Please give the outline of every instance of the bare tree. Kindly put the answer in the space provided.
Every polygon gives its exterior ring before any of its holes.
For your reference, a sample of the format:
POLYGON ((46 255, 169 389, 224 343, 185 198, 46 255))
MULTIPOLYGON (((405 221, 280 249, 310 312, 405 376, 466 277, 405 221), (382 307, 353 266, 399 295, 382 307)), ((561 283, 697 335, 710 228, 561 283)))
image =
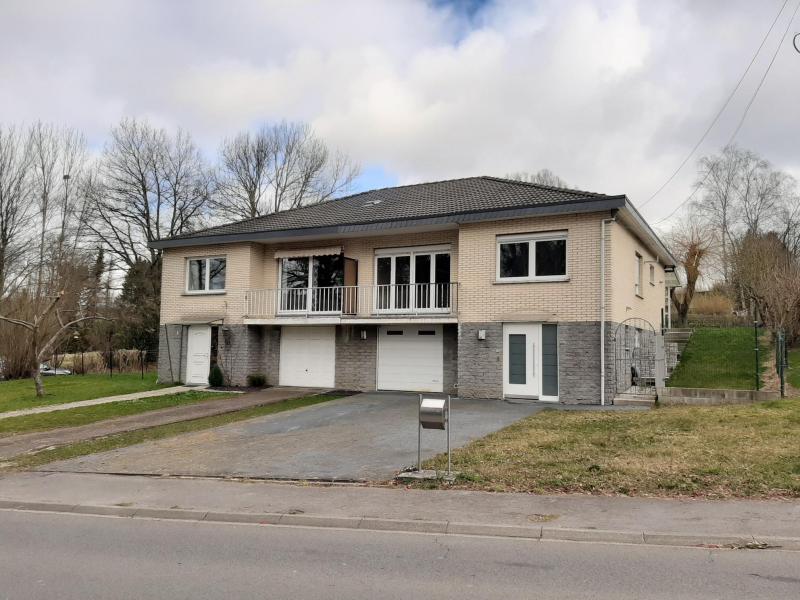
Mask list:
POLYGON ((29 138, 13 127, 4 128, 0 125, 0 301, 12 289, 17 281, 25 275, 25 271, 21 264, 25 248, 25 227, 30 211, 30 206, 27 201, 30 184, 29 166, 31 158, 29 138))
POLYGON ((33 362, 31 369, 37 397, 43 397, 45 392, 41 374, 40 365, 52 352, 57 343, 70 331, 78 325, 88 320, 109 320, 104 317, 97 315, 79 316, 70 320, 65 320, 57 307, 66 293, 62 290, 49 299, 48 303, 29 320, 18 319, 0 314, 0 321, 29 330, 32 343, 32 352, 33 362), (56 315, 57 323, 54 328, 50 323, 52 315, 56 315))
POLYGON ((51 286, 61 265, 70 259, 70 253, 77 249, 82 226, 85 221, 78 210, 81 179, 86 159, 86 144, 84 136, 76 130, 38 122, 30 129, 31 167, 31 199, 38 209, 38 255, 36 261, 36 303, 40 301, 42 295, 51 292, 51 286))
POLYGON ((692 208, 697 215, 711 224, 717 231, 721 246, 721 258, 723 278, 726 284, 730 284, 732 257, 736 252, 738 243, 749 233, 759 233, 782 225, 779 218, 794 194, 795 181, 785 173, 773 169, 770 163, 754 152, 729 144, 717 155, 700 158, 697 187, 702 193, 701 199, 693 203, 692 208))
POLYGON ((784 328, 793 340, 800 332, 800 262, 796 254, 792 253, 777 233, 758 234, 749 232, 742 241, 736 256, 735 265, 737 279, 748 298, 754 302, 763 321, 772 328, 784 328))
POLYGON ((682 324, 686 323, 688 314, 698 283, 702 276, 710 255, 713 251, 715 235, 708 225, 691 215, 675 226, 668 236, 668 241, 672 254, 676 257, 679 267, 683 272, 686 283, 682 288, 672 288, 670 292, 672 301, 677 311, 679 320, 682 324))
POLYGON ((111 139, 104 151, 97 170, 90 176, 86 186, 90 210, 89 228, 104 246, 128 268, 142 261, 155 264, 160 256, 159 251, 148 247, 149 242, 189 232, 202 221, 209 197, 211 181, 209 171, 191 137, 183 130, 172 136, 162 129, 153 128, 147 121, 125 120, 111 130, 111 139))
POLYGON ((307 124, 285 122, 264 126, 255 132, 243 132, 223 142, 220 151, 219 166, 216 177, 216 192, 213 199, 214 208, 226 215, 244 219, 329 200, 349 189, 361 169, 341 152, 332 152, 307 124))
POLYGON ((507 175, 506 178, 550 187, 561 188, 570 188, 569 184, 564 180, 549 169, 545 168, 534 173, 526 172, 518 172, 507 175))

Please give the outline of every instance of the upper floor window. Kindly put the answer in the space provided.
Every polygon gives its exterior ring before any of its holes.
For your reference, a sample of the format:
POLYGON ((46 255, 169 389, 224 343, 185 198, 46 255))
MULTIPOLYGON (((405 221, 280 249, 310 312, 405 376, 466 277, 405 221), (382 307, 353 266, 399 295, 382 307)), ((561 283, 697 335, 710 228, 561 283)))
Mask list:
POLYGON ((637 252, 635 256, 634 290, 636 295, 641 297, 643 296, 642 283, 642 275, 643 259, 641 255, 637 252))
POLYGON ((558 281, 567 279, 567 232, 556 232, 556 233, 503 236, 497 237, 497 281, 558 281))
POLYGON ((655 279, 655 269, 654 265, 651 264, 649 267, 649 280, 650 284, 654 286, 656 282, 655 279))
POLYGON ((221 293, 225 291, 226 273, 226 257, 204 257, 202 258, 192 258, 187 260, 187 274, 186 291, 189 293, 221 293))

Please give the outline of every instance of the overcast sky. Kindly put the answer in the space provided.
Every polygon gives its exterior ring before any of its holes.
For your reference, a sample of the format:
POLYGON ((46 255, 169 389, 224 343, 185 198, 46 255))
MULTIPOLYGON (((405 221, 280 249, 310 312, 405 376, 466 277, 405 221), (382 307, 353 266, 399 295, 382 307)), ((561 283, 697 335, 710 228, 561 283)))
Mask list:
MULTIPOLYGON (((42 119, 82 128, 95 148, 101 147, 109 126, 125 116, 146 117, 158 125, 188 129, 211 157, 223 137, 267 120, 307 120, 330 144, 352 155, 365 168, 358 189, 481 174, 502 175, 548 167, 575 187, 608 193, 624 193, 641 205, 667 178, 702 134, 749 62, 784 0, 588 1, 471 0, 462 2, 437 0, 236 1, 2 0, 0 7, 0 121, 22 123, 42 119)), ((737 140, 800 178, 800 57, 790 42, 800 27, 796 18, 737 140)), ((799 0, 790 0, 745 83, 698 153, 712 153, 730 137, 799 0)), ((685 198, 696 175, 694 159, 643 212, 655 222, 685 198)))

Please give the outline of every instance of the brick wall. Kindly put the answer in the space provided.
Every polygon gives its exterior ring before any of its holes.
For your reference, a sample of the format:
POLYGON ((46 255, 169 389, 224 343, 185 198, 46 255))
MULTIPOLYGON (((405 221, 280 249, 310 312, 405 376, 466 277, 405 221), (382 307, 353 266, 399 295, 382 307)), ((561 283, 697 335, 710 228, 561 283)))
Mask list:
POLYGON ((159 344, 158 377, 159 383, 175 383, 184 382, 188 340, 187 335, 188 331, 185 326, 172 324, 159 327, 159 344))
POLYGON ((258 244, 242 243, 231 243, 222 245, 166 249, 163 254, 161 307, 160 323, 171 323, 197 321, 201 317, 206 320, 224 319, 226 324, 241 324, 245 303, 245 291, 257 284, 261 286, 260 269, 254 269, 253 265, 261 263, 262 250, 258 244), (226 291, 222 294, 186 294, 186 259, 192 257, 207 257, 210 256, 226 256, 226 291))
POLYGON ((226 382, 231 385, 244 386, 247 382, 247 376, 251 374, 265 374, 266 358, 264 353, 267 343, 267 328, 262 326, 232 325, 226 325, 219 328, 218 355, 218 362, 225 376, 226 382))
POLYGON ((611 238, 608 290, 611 296, 607 318, 619 322, 629 318, 647 319, 657 331, 661 327, 661 312, 665 304, 665 274, 663 266, 657 262, 654 254, 621 223, 614 223, 609 226, 611 238), (642 256, 641 298, 635 294, 636 252, 642 256), (649 274, 651 264, 654 268, 654 280, 651 285, 649 274))
POLYGON ((353 326, 336 326, 336 364, 335 383, 337 388, 349 390, 368 391, 376 389, 377 339, 377 326, 369 326, 353 325, 353 326), (367 331, 367 340, 361 340, 361 330, 367 331))
POLYGON ((532 320, 567 321, 599 320, 600 220, 608 213, 592 213, 538 217, 462 225, 459 231, 459 317, 465 323, 479 323, 503 319, 513 313, 534 313, 540 317, 532 320), (568 281, 550 282, 498 283, 496 279, 497 235, 544 232, 567 231, 567 267, 568 281))
POLYGON ((458 326, 445 324, 442 329, 443 333, 443 392, 449 394, 458 394, 458 326))
POLYGON ((503 394, 503 379, 502 375, 503 361, 503 332, 502 323, 496 322, 485 322, 481 323, 460 323, 458 327, 458 395, 465 398, 500 398, 503 394), (478 340, 478 332, 482 329, 486 330, 486 340, 478 340))
MULTIPOLYGON (((558 324, 559 401, 568 404, 599 404, 601 384, 600 378, 601 366, 600 337, 600 322, 565 322, 558 324)), ((606 403, 611 404, 614 393, 614 359, 613 336, 615 324, 607 322, 606 337, 606 403)))

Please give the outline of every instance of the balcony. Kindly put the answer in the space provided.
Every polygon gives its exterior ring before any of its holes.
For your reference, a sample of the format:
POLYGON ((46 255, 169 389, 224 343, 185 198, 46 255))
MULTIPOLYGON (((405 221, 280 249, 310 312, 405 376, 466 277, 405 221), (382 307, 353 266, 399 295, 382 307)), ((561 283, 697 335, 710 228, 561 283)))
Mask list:
POLYGON ((457 311, 458 283, 418 283, 384 285, 265 289, 247 291, 245 297, 246 318, 251 319, 266 319, 292 317, 379 318, 389 316, 421 317, 454 316, 457 311))

